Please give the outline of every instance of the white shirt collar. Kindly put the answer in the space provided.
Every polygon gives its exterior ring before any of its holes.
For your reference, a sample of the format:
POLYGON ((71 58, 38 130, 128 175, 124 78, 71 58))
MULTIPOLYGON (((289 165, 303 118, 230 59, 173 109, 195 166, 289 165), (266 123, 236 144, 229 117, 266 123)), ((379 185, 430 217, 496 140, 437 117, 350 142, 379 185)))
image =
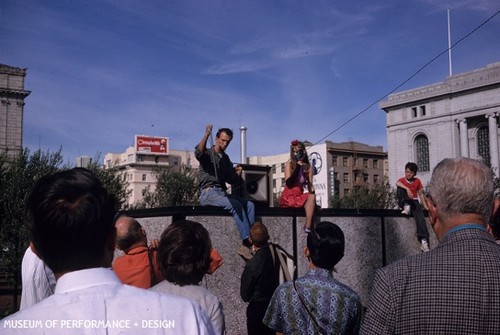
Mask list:
POLYGON ((55 292, 57 294, 62 294, 77 290, 96 286, 107 285, 121 285, 120 281, 112 270, 107 268, 91 268, 82 270, 74 271, 67 273, 60 277, 57 281, 55 292))

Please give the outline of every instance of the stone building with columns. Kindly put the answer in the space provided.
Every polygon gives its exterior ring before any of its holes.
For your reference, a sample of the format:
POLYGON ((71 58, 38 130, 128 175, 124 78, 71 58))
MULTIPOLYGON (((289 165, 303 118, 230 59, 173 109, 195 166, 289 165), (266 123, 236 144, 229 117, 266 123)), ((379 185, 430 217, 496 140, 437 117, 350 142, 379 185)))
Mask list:
POLYGON ((24 89, 24 82, 27 70, 7 65, 0 64, 0 152, 4 152, 10 156, 15 156, 22 150, 23 130, 23 126, 24 100, 31 92, 24 89))
POLYGON ((387 100, 380 102, 379 107, 386 112, 389 180, 393 185, 404 173, 404 167, 407 162, 415 162, 419 167, 418 176, 425 185, 429 181, 433 169, 443 158, 468 157, 485 161, 499 174, 499 138, 500 92, 500 62, 472 71, 450 76, 443 82, 389 95, 387 100))

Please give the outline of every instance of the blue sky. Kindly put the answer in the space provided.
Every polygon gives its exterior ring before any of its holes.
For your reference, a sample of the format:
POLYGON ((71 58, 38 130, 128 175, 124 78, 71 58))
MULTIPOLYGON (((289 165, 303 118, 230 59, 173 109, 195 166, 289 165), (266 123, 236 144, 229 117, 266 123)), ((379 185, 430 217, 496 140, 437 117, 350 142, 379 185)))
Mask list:
MULTIPOLYGON (((61 146, 65 159, 71 163, 80 155, 94 156, 98 153, 121 152, 134 143, 134 135, 139 134, 169 137, 171 149, 192 150, 203 134, 206 124, 234 129, 235 138, 228 151, 234 162, 239 162, 239 127, 247 126, 247 156, 286 153, 291 139, 307 140, 315 143, 325 138, 336 143, 351 140, 386 147, 385 113, 376 104, 339 130, 331 134, 339 126, 397 87, 426 63, 447 48, 447 2, 430 0, 351 1, 245 0, 223 1, 99 0, 77 1, 3 0, 0 6, 0 63, 28 69, 25 86, 32 93, 26 100, 24 119, 24 147, 55 151, 61 146)), ((453 74, 474 70, 500 60, 500 13, 452 50, 453 74)), ((498 0, 449 0, 453 44, 500 10, 498 0)), ((444 54, 397 91, 444 81, 448 75, 448 57, 444 54)))

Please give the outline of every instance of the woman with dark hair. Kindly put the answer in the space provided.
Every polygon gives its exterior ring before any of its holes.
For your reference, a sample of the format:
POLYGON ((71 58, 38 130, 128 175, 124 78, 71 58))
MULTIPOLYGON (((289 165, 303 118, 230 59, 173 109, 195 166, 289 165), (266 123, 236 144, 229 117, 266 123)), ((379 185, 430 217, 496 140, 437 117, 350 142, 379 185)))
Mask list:
POLYGON ((304 143, 297 140, 293 140, 290 146, 290 160, 287 161, 285 167, 285 186, 278 203, 280 207, 295 207, 297 208, 304 207, 306 214, 306 223, 304 227, 304 232, 309 233, 313 227, 313 219, 316 203, 316 199, 313 181, 313 177, 314 173, 307 154, 304 143), (306 186, 308 192, 303 193, 306 186))
POLYGON ((224 316, 221 303, 217 297, 199 284, 209 269, 211 260, 210 256, 212 248, 210 237, 208 231, 199 223, 187 220, 182 220, 173 223, 162 233, 158 248, 158 262, 160 270, 166 280, 159 283, 150 289, 158 292, 181 296, 198 303, 206 312, 212 321, 214 328, 218 333, 223 334, 225 329, 225 325, 224 316))
POLYGON ((361 300, 358 294, 348 286, 335 279, 333 275, 334 268, 344 255, 345 249, 345 237, 341 228, 332 222, 324 221, 318 223, 314 230, 307 235, 307 245, 303 251, 309 262, 309 269, 305 275, 293 281, 284 282, 275 291, 262 322, 277 333, 288 334, 336 334, 343 335, 359 333, 362 308, 361 300))

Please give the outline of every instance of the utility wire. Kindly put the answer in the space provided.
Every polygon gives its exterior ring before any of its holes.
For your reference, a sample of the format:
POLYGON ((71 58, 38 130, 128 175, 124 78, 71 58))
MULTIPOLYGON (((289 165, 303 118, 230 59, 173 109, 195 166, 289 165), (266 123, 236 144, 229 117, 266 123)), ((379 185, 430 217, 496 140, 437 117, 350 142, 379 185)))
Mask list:
POLYGON ((373 106, 380 101, 397 90, 412 79, 432 63, 444 54, 446 53, 478 30, 500 13, 500 10, 499 10, 491 16, 477 27, 461 38, 450 47, 445 50, 437 55, 421 67, 408 78, 398 85, 393 89, 389 92, 372 103, 364 109, 355 115, 350 118, 331 132, 312 145, 318 144, 342 128, 361 115, 367 111, 373 106))

